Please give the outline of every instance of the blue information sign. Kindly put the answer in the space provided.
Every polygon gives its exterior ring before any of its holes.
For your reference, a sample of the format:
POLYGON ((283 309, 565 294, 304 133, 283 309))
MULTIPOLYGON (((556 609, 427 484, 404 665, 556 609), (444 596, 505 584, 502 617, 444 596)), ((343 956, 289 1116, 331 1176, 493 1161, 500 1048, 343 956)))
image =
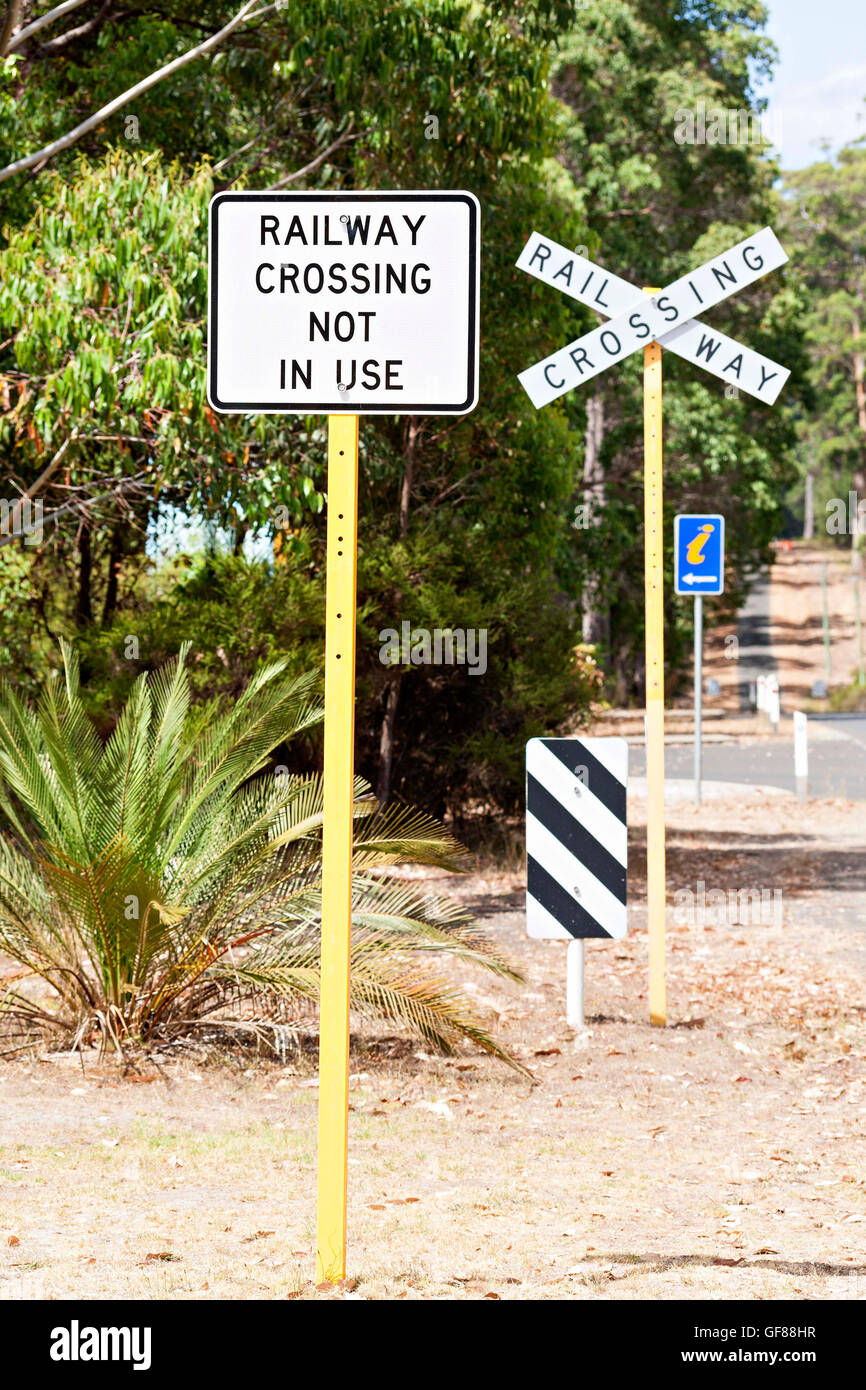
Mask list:
POLYGON ((724 590, 724 517, 718 514, 704 515, 679 514, 675 518, 675 590, 677 594, 719 595, 724 590))

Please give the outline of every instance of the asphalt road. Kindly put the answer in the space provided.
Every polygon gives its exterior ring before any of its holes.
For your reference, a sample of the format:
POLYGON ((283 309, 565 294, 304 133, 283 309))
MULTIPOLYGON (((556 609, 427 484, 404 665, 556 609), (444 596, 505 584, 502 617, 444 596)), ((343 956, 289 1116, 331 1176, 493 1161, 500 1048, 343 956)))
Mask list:
MULTIPOLYGON (((814 722, 821 724, 821 736, 809 738, 809 795, 816 798, 840 797, 852 800, 866 800, 866 715, 822 717, 814 722)), ((759 742, 735 744, 708 743, 703 746, 703 777, 711 781, 734 782, 775 786, 791 791, 796 791, 793 755, 793 722, 784 718, 779 731, 790 734, 789 741, 775 743, 759 742)), ((690 741, 682 744, 667 744, 665 751, 665 771, 668 778, 691 778, 693 774, 693 748, 690 741)), ((645 749, 640 746, 629 748, 629 776, 642 777, 646 774, 645 749)))
POLYGON ((751 709, 750 690, 759 677, 778 673, 777 662, 771 644, 770 593, 770 580, 768 571, 764 571, 750 591, 738 618, 738 670, 740 709, 745 710, 751 709))

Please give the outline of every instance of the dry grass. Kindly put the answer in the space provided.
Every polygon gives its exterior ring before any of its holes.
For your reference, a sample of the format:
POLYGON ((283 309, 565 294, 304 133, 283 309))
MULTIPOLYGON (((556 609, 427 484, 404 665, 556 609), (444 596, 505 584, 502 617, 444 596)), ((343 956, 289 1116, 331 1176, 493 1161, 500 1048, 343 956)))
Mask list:
MULTIPOLYGON (((352 1061, 349 1271, 358 1286, 332 1296, 405 1298, 865 1298, 866 1278, 862 1124, 866 1077, 862 931, 839 925, 832 885, 807 881, 820 850, 856 854, 862 809, 838 803, 802 809, 788 801, 757 808, 720 804, 671 809, 671 888, 696 878, 742 886, 744 864, 760 873, 762 846, 788 845, 784 927, 669 927, 669 1028, 651 1030, 646 1022, 646 942, 639 903, 634 909, 636 928, 624 943, 590 943, 587 956, 588 1031, 576 1034, 563 1022, 564 956, 561 944, 524 940, 518 876, 492 873, 463 880, 460 892, 486 914, 497 937, 527 965, 528 986, 484 982, 475 992, 497 1021, 497 1032, 537 1074, 535 1086, 469 1049, 450 1059, 431 1059, 413 1044, 359 1038, 352 1061)), ((94 1058, 7 1062, 0 1069, 1 1154, 0 1297, 321 1298, 312 1285, 315 1208, 316 1072, 303 1055, 284 1065, 222 1056, 201 1065, 187 1056, 125 1080, 94 1058)), ((639 864, 642 835, 638 806, 634 829, 634 862, 639 864)))

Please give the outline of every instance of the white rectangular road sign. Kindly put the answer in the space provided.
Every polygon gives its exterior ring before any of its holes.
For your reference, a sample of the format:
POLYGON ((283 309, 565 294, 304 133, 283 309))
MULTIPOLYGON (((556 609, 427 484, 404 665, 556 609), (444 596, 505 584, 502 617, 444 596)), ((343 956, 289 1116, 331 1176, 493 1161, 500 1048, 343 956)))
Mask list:
POLYGON ((208 399, 215 410, 228 413, 461 414, 474 409, 478 394, 479 243, 480 209, 475 195, 465 192, 416 191, 305 193, 232 192, 215 195, 210 204, 208 399))
POLYGON ((526 745, 526 778, 527 932, 530 937, 564 939, 625 936, 627 926, 627 842, 626 799, 628 744, 619 737, 586 738, 533 738, 526 745))
POLYGON ((677 280, 656 295, 648 296, 584 258, 533 232, 516 265, 593 308, 611 315, 611 321, 569 344, 518 376, 536 407, 543 406, 653 340, 761 400, 772 405, 790 374, 786 369, 723 334, 707 328, 690 316, 711 307, 785 263, 787 256, 771 229, 766 228, 677 280))

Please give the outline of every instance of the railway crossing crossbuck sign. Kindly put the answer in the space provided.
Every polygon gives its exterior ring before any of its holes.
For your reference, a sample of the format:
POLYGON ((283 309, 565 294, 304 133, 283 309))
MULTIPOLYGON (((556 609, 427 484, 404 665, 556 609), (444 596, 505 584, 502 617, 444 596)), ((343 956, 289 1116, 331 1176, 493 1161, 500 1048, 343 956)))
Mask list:
POLYGON ((722 333, 708 328, 693 316, 707 310, 785 263, 787 256, 771 229, 766 228, 650 296, 632 285, 564 247, 533 232, 516 265, 611 319, 606 325, 589 332, 518 375, 535 406, 541 407, 653 341, 766 403, 773 404, 790 374, 787 369, 722 333))
POLYGON ((533 231, 516 262, 516 266, 605 316, 609 320, 521 372, 518 378, 535 406, 540 409, 643 347, 644 358, 644 438, 645 472, 644 501, 645 571, 647 812, 647 888, 650 949, 649 1003, 651 1023, 666 1024, 665 971, 664 677, 662 450, 662 348, 667 349, 768 405, 774 404, 790 373, 788 369, 704 323, 698 316, 785 263, 787 256, 772 230, 766 227, 662 288, 636 287, 583 256, 533 231))

